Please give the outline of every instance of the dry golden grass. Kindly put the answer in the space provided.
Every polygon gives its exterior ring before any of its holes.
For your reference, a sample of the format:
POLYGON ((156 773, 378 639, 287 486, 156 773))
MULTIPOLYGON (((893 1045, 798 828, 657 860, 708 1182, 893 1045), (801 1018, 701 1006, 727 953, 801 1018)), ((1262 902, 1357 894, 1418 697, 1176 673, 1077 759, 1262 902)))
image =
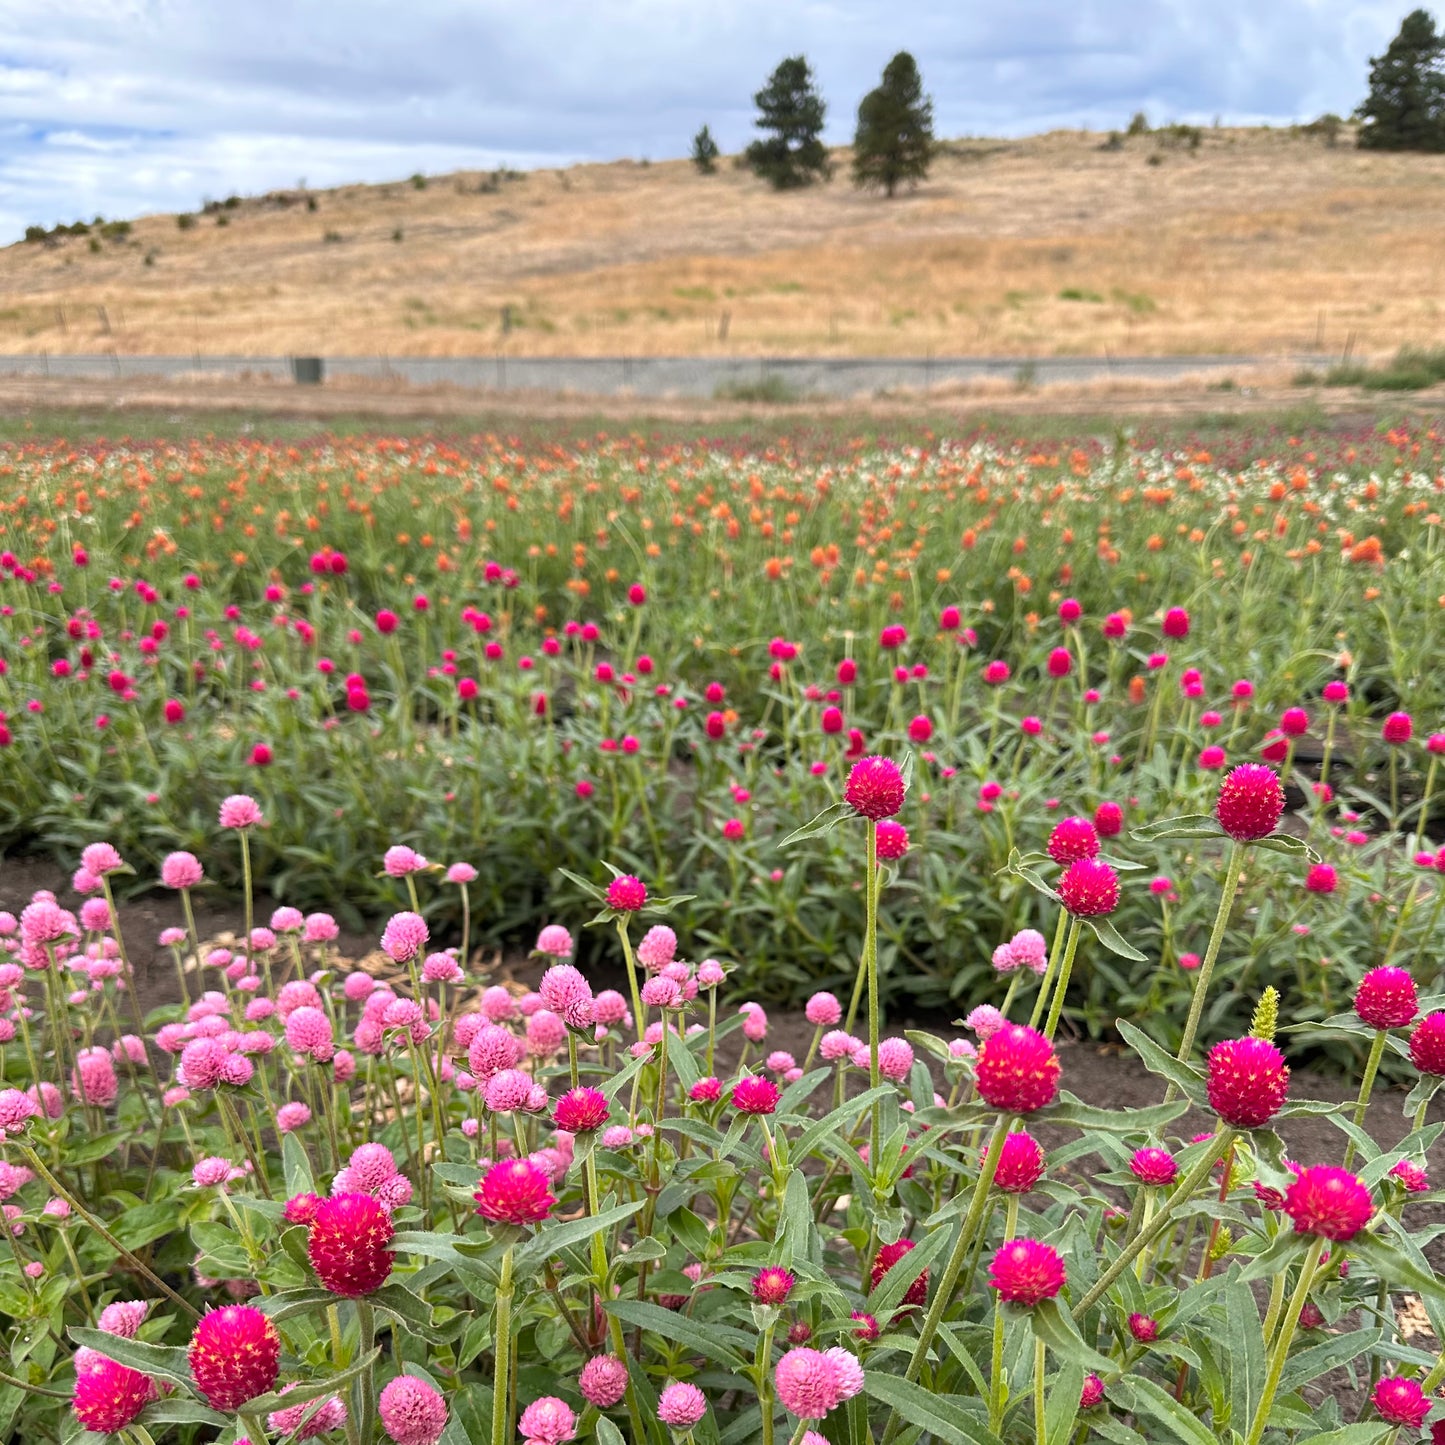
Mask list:
POLYGON ((1066 132, 1021 140, 950 143, 926 185, 891 202, 848 186, 845 155, 832 185, 781 195, 729 164, 705 178, 684 161, 583 166, 491 181, 476 173, 315 193, 319 209, 255 199, 183 231, 169 215, 140 219, 125 242, 18 244, 0 252, 0 352, 49 350, 270 355, 627 354, 923 354, 1190 353, 1391 352, 1402 343, 1439 343, 1445 294, 1445 157, 1373 154, 1284 131, 1212 130, 1194 153, 1138 137, 1111 151, 1099 135, 1066 132))

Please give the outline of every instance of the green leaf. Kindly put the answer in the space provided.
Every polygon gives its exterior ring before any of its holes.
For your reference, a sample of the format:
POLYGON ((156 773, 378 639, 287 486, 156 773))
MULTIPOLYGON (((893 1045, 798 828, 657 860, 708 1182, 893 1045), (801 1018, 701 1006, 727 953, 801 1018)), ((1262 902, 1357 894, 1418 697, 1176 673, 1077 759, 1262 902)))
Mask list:
POLYGON ((627 1445, 624 1437, 616 1425, 605 1417, 598 1417, 595 1428, 595 1438, 598 1445, 627 1445))
POLYGON ((584 894, 595 902, 604 903, 606 898, 605 891, 596 885, 565 868, 558 868, 556 871, 581 890, 584 894))
POLYGON ((892 1085, 881 1085, 876 1089, 868 1089, 813 1123, 798 1136, 791 1149, 793 1160, 800 1162, 812 1152, 824 1138, 836 1131, 839 1125, 856 1118, 875 1101, 896 1093, 892 1085))
POLYGON ((315 1187, 309 1159, 301 1142, 293 1131, 282 1135, 282 1150, 286 1188, 289 1196, 314 1192, 315 1187))
POLYGON ((323 1378, 296 1382, 288 1387, 284 1395, 279 1392, 271 1392, 246 1402, 245 1409, 248 1415, 261 1416, 277 1410, 343 1391, 346 1386, 374 1364, 380 1355, 379 1349, 374 1349, 341 1371, 323 1378))
POLYGON ((1096 917, 1085 920, 1092 929, 1101 944, 1114 954, 1133 962, 1143 963, 1147 961, 1146 956, 1123 939, 1111 921, 1104 917, 1096 917))
POLYGON ((1384 1334, 1380 1327, 1372 1327, 1329 1338, 1322 1343, 1290 1355, 1282 1374, 1279 1389, 1280 1395, 1287 1395, 1301 1386, 1326 1374, 1337 1367, 1365 1357, 1384 1334))
POLYGON ((1026 1312, 1030 1317, 1035 1336, 1043 1341, 1059 1360, 1077 1364, 1085 1370, 1104 1374, 1113 1372, 1117 1367, 1116 1362, 1094 1350, 1079 1334, 1072 1318, 1062 1306, 1056 1297, 1042 1302, 1026 1312))
POLYGON ((1178 1061, 1137 1027, 1126 1020, 1117 1019, 1116 1029, 1139 1057, 1148 1071, 1168 1080, 1195 1104, 1204 1107, 1207 1103, 1207 1085, 1202 1073, 1189 1064, 1178 1061))
POLYGON ((1263 849, 1293 856, 1302 856, 1312 863, 1318 863, 1321 857, 1312 847, 1303 840, 1289 835, 1271 835, 1271 836, 1253 841, 1245 846, 1263 849))
POLYGON ((1069 1445, 1073 1430, 1080 1408, 1081 1392, 1086 1372, 1080 1364, 1070 1362, 1054 1378, 1047 1394, 1044 1431, 1047 1445, 1069 1445))
POLYGON ((889 1406, 911 1425, 921 1426, 937 1440, 953 1445, 1001 1445, 998 1439, 979 1418, 967 1412, 949 1396, 938 1395, 895 1374, 866 1370, 864 1389, 869 1396, 889 1406))
POLYGON ((744 1357, 752 1353, 753 1337, 738 1328, 715 1321, 699 1321, 645 1301, 629 1300, 612 1300, 605 1303, 606 1310, 626 1324, 645 1329, 736 1371, 744 1366, 744 1357))
POLYGON ((331 1292, 320 1288, 298 1288, 278 1292, 274 1294, 256 1297, 255 1305, 273 1321, 280 1322, 296 1314, 322 1310, 326 1307, 337 1303, 337 1296, 331 1292))
POLYGON ((1130 830, 1130 838, 1137 842, 1149 842, 1167 839, 1193 839, 1225 836, 1223 829, 1211 814, 1189 814, 1162 819, 1130 830))
POLYGON ((845 802, 838 802, 825 809, 810 821, 792 832, 776 845, 780 851, 798 843, 829 832, 846 816, 853 813, 852 806, 845 802))
POLYGON ((1118 1134, 1155 1131, 1184 1114, 1190 1108, 1191 1102, 1187 1097, 1168 1103, 1136 1109, 1105 1109, 1085 1104, 1068 1092, 1061 1092, 1058 1102, 1039 1111, 1038 1121, 1118 1134))
POLYGON ((1177 1439, 1188 1445, 1218 1445, 1218 1436, 1193 1414, 1151 1380, 1141 1376, 1126 1376, 1110 1387, 1112 1396, 1128 1410, 1150 1417, 1177 1439))
POLYGON ((1405 1287, 1437 1299, 1445 1298, 1445 1281, 1417 1266, 1402 1251, 1373 1234, 1362 1232, 1349 1241, 1347 1249, 1369 1265, 1381 1279, 1387 1280, 1394 1289, 1405 1287))
POLYGON ((644 1206, 645 1201, 640 1200, 617 1205, 594 1217, 585 1216, 576 1220, 544 1225, 533 1239, 517 1251, 514 1267, 519 1271, 579 1242, 590 1239, 594 1233, 608 1230, 639 1212, 644 1206))
POLYGON ((1225 1304, 1229 1346, 1228 1358, 1231 1409, 1230 1426, 1242 1433, 1248 1430, 1262 1397, 1266 1368, 1265 1345, 1259 1312, 1252 1292, 1247 1284, 1236 1278, 1225 1289, 1225 1304))
POLYGON ((121 1337, 96 1329, 74 1326, 69 1329, 70 1337, 78 1344, 92 1349, 98 1354, 137 1371, 162 1378, 189 1391, 194 1387, 185 1348, 158 1345, 121 1337))
POLYGON ((368 1298, 376 1308, 385 1312, 407 1329, 434 1342, 443 1338, 433 1322, 432 1307, 404 1285, 394 1280, 372 1293, 368 1298))
POLYGON ((223 1428, 231 1422, 227 1417, 213 1410, 196 1400, 183 1397, 173 1397, 153 1402, 147 1406, 139 1418, 141 1423, 149 1425, 174 1424, 202 1424, 215 1428, 223 1428))
POLYGON ((1390 1425, 1375 1422, 1352 1424, 1318 1434, 1299 1436, 1299 1445, 1380 1445, 1391 1438, 1392 1429, 1390 1425))

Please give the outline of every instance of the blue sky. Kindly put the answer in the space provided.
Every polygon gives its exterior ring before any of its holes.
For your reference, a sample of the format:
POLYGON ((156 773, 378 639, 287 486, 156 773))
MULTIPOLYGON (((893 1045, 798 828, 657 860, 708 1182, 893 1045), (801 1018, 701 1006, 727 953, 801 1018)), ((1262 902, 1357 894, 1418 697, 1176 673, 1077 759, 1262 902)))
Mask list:
POLYGON ((305 0, 0 0, 0 243, 18 237, 26 224, 194 208, 204 199, 308 182, 312 187, 501 163, 517 166, 684 154, 695 128, 707 121, 726 151, 751 137, 752 96, 782 55, 807 53, 829 105, 828 138, 848 139, 857 104, 894 50, 908 48, 918 59, 942 135, 1016 134, 1064 126, 1120 127, 1140 107, 1157 119, 1289 122, 1352 109, 1363 95, 1368 56, 1382 51, 1410 6, 1405 0, 829 0, 305 0))

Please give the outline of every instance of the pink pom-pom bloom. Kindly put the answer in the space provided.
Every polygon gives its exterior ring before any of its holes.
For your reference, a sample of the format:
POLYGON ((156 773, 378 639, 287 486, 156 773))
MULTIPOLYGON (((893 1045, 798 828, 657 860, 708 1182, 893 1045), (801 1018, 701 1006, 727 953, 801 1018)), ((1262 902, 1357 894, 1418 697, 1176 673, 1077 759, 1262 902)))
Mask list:
POLYGON ((103 1308, 97 1322, 98 1328, 104 1332, 124 1338, 135 1338, 141 1324, 147 1316, 150 1306, 150 1301, 117 1301, 103 1308))
POLYGON ((167 855, 161 865, 161 880, 164 886, 174 889, 182 889, 195 887, 201 882, 204 875, 202 865, 194 855, 188 852, 178 851, 167 855))
POLYGON ((1361 980, 1355 995, 1355 1011, 1362 1021, 1378 1031, 1407 1026, 1414 1020, 1417 1010, 1417 992, 1414 980, 1405 969, 1386 966, 1368 971, 1361 980))
POLYGON ((994 1256, 990 1272, 990 1284, 999 1294, 1001 1300, 1030 1307, 1057 1295, 1065 1284, 1066 1274, 1062 1259, 1052 1247, 1042 1242, 1028 1239, 1016 1239, 1003 1245, 994 1256))
POLYGON ((87 1350, 84 1355, 76 1355, 76 1379, 72 1406, 75 1416, 87 1430, 103 1434, 117 1434, 134 1420, 156 1394, 154 1382, 147 1376, 87 1350))
POLYGON ((895 861, 905 856, 910 846, 910 840, 906 827, 890 819, 879 821, 876 830, 875 842, 877 857, 880 861, 895 861))
POLYGON ((520 1225, 539 1222, 548 1217, 556 1201, 550 1190, 550 1177, 529 1159, 514 1159, 495 1162, 483 1177, 475 1194, 478 1214, 494 1223, 520 1225))
POLYGON ((976 1082, 979 1094, 991 1107, 1010 1113, 1029 1113, 1048 1105, 1056 1095, 1061 1069, 1050 1041, 1028 1025, 1007 1025, 984 1042, 976 1065, 976 1082))
POLYGON ((1294 1223, 1295 1232, 1316 1235, 1338 1242, 1349 1241, 1368 1224, 1374 1212, 1374 1204, 1368 1188, 1351 1172, 1342 1168, 1321 1165, 1302 1168, 1286 1191, 1283 1208, 1294 1223))
POLYGON ((428 867, 428 860, 411 848, 404 845, 394 845, 386 850, 383 859, 383 869, 388 876, 400 878, 416 872, 422 871, 428 867))
POLYGON ((556 1102, 553 1116, 555 1127, 571 1134, 586 1133, 600 1128, 611 1116, 605 1095, 597 1089, 582 1086, 563 1094, 556 1102))
POLYGON ((795 1284, 795 1277, 792 1272, 779 1266, 768 1266, 758 1271, 754 1276, 752 1284, 752 1293, 754 1298, 764 1305, 778 1306, 786 1302, 795 1284))
MULTIPOLYGON (((271 1412, 267 1415, 267 1423, 272 1432, 298 1442, 316 1438, 345 1426, 348 1418, 346 1407, 338 1396, 333 1395, 322 1399, 312 1399, 271 1412)), ((294 1389, 294 1385, 288 1385, 279 1392, 283 1396, 294 1389)))
POLYGON ((881 1076, 895 1083, 900 1083, 907 1079, 914 1063, 914 1053, 912 1047, 904 1040, 896 1038, 889 1038, 881 1041, 879 1047, 879 1067, 881 1076))
POLYGON ((667 1385, 660 1394, 657 1411, 658 1419, 675 1430, 690 1430, 701 1420, 706 1412, 706 1399, 701 1390, 691 1384, 683 1382, 674 1382, 667 1385))
POLYGON ((1287 1093, 1290 1071, 1279 1049, 1266 1040, 1248 1036, 1242 1039, 1221 1041, 1212 1048, 1207 1058, 1207 1092, 1210 1105, 1223 1121, 1237 1128, 1254 1129, 1268 1122, 1283 1104, 1287 1093))
POLYGON ((1118 877, 1111 865, 1094 858, 1080 858, 1071 863, 1058 884, 1058 893, 1065 907, 1071 915, 1077 918, 1087 918, 1103 916, 1113 912, 1118 906, 1120 889, 1118 877))
POLYGON ((851 768, 844 790, 845 801, 861 816, 877 821, 897 814, 904 804, 905 787, 901 771, 891 759, 875 756, 860 758, 851 768))
POLYGON ((1381 1418, 1392 1425, 1401 1426, 1417 1431, 1422 1427, 1431 1409, 1432 1401, 1426 1396, 1420 1383, 1416 1379, 1397 1376, 1386 1376, 1378 1381, 1372 1394, 1371 1402, 1381 1418))
POLYGON ((282 1105, 276 1112, 276 1126, 278 1133, 283 1134, 293 1132, 307 1124, 311 1117, 310 1109, 305 1103, 293 1101, 282 1105))
POLYGON ((650 971, 657 972, 675 959, 678 945, 676 934, 669 926, 659 924, 650 928, 636 947, 636 960, 650 971))
POLYGON ((395 1256, 386 1248, 395 1234, 391 1219, 385 1207, 368 1193, 348 1192, 334 1195, 322 1202, 311 1222, 308 1240, 308 1257, 323 1287, 336 1294, 351 1298, 361 1297, 379 1288, 390 1275, 395 1256))
POLYGON ((537 952, 559 958, 571 957, 574 947, 572 936, 564 926, 553 924, 543 927, 539 933, 535 947, 537 952))
POLYGON ((1410 715, 1404 712, 1393 712, 1385 720, 1381 731, 1382 740, 1389 744, 1402 744, 1410 741, 1413 734, 1413 721, 1410 715))
POLYGON ((109 1051, 101 1046, 78 1050, 72 1076, 72 1091, 75 1098, 86 1105, 104 1108, 114 1103, 118 1094, 118 1082, 109 1051))
POLYGON ((840 1394, 836 1368, 833 1361, 823 1352, 805 1347, 787 1351, 779 1361, 775 1371, 775 1385, 777 1397, 788 1411, 802 1419, 822 1419, 840 1402, 840 1394))
POLYGON ((559 964, 547 969, 540 982, 539 989, 545 1007, 562 1018, 565 1024, 573 1028, 586 1028, 593 1023, 593 997, 591 987, 576 968, 568 964, 559 964))
POLYGON ((447 1425, 448 1412, 443 1396, 428 1383, 416 1377, 403 1374, 390 1381, 381 1392, 378 1403, 378 1414, 383 1428, 395 1445, 436 1445, 447 1425))
POLYGON ((258 825, 262 820, 261 809, 255 800, 247 795, 231 795, 223 800, 219 810, 219 822, 221 827, 229 829, 240 830, 258 825))
POLYGON ((523 1410, 518 1425, 524 1445, 564 1445, 575 1438, 577 1425, 575 1414, 565 1402, 556 1397, 540 1397, 523 1410))
POLYGON ((465 886, 475 881, 479 875, 475 867, 466 862, 462 861, 451 864, 446 871, 445 877, 447 882, 459 886, 465 886))
POLYGON ((776 1083, 762 1075, 747 1075, 739 1080, 733 1091, 731 1102, 734 1109, 743 1114, 754 1115, 769 1115, 775 1112, 780 1096, 780 1091, 776 1083))
POLYGON ((189 1364, 198 1392, 214 1410, 233 1411, 272 1388, 279 1373, 281 1344, 276 1328, 257 1307, 233 1305, 204 1314, 195 1329, 189 1349, 189 1364))
POLYGON ((1094 825, 1090 820, 1080 817, 1066 817, 1055 824, 1046 845, 1046 850, 1053 861, 1065 867, 1079 860, 1096 858, 1100 850, 1098 835, 1094 825))
POLYGON ((1422 1073, 1445 1077, 1445 1011, 1436 1011, 1422 1019, 1411 1034, 1408 1047, 1411 1060, 1422 1073))
POLYGON ((578 1388, 586 1401, 599 1409, 604 1410, 616 1405, 625 1395, 628 1382, 628 1369, 622 1361, 611 1355, 599 1355, 588 1360, 579 1377, 578 1388))
POLYGON ((1145 1147, 1136 1150, 1129 1163, 1130 1170, 1143 1184, 1154 1187, 1168 1186, 1174 1182, 1178 1174, 1177 1162, 1167 1150, 1157 1147, 1145 1147))
POLYGON ((613 879, 606 892, 606 903, 609 908, 618 912, 638 912, 645 906, 648 897, 646 887, 637 877, 630 875, 622 875, 613 879))
POLYGON ((1025 1132, 1011 1132, 1006 1137, 994 1178, 994 1186, 1004 1192, 1022 1194, 1032 1190, 1044 1173, 1045 1157, 1042 1148, 1034 1138, 1025 1132))
POLYGON ((1041 975, 1046 971, 1048 947, 1044 936, 1036 930, 1026 928, 1017 933, 1007 945, 1015 967, 1024 966, 1037 974, 1041 975))
POLYGON ((1407 1159, 1401 1159, 1389 1170, 1389 1177, 1398 1180, 1405 1190, 1410 1193, 1426 1192, 1429 1188, 1428 1173, 1426 1169, 1407 1159))
POLYGON ((1272 769, 1262 764, 1247 763, 1234 768, 1222 781, 1214 814, 1222 829, 1234 840, 1244 842, 1258 840, 1271 834, 1278 825, 1284 811, 1285 797, 1279 778, 1272 769))
POLYGON ((335 1051, 331 1020, 321 1009, 309 1005, 295 1008, 286 1019, 285 1034, 287 1045, 298 1055, 312 1058, 321 1063, 329 1062, 335 1051))
POLYGON ((814 994, 809 998, 805 1007, 805 1016, 810 1024, 822 1028, 830 1028, 838 1024, 842 1017, 842 1008, 840 1002, 831 992, 820 992, 814 994))
POLYGON ((380 941, 381 948, 396 962, 404 963, 414 958, 430 938, 426 922, 417 913, 405 911, 393 915, 386 925, 380 941))

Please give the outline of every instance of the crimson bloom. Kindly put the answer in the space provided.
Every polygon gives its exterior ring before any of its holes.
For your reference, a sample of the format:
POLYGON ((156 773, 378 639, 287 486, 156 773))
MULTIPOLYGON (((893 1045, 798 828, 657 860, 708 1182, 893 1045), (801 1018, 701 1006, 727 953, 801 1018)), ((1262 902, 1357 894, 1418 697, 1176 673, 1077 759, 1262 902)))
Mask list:
POLYGON ((233 1411, 272 1388, 279 1374, 281 1342, 275 1326, 260 1309, 246 1305, 233 1305, 206 1313, 197 1324, 189 1348, 189 1366, 199 1394, 216 1410, 233 1411))
POLYGON ((519 1225, 538 1222, 547 1218, 557 1201, 550 1191, 550 1178, 541 1168, 527 1159, 512 1159, 495 1162, 483 1177, 474 1196, 477 1202, 477 1213, 495 1223, 519 1225))
POLYGON ((310 1223, 307 1255, 323 1287, 343 1297, 356 1298, 378 1289, 390 1275, 395 1256, 386 1248, 395 1234, 390 1214, 376 1198, 360 1192, 345 1192, 321 1201, 310 1223))

